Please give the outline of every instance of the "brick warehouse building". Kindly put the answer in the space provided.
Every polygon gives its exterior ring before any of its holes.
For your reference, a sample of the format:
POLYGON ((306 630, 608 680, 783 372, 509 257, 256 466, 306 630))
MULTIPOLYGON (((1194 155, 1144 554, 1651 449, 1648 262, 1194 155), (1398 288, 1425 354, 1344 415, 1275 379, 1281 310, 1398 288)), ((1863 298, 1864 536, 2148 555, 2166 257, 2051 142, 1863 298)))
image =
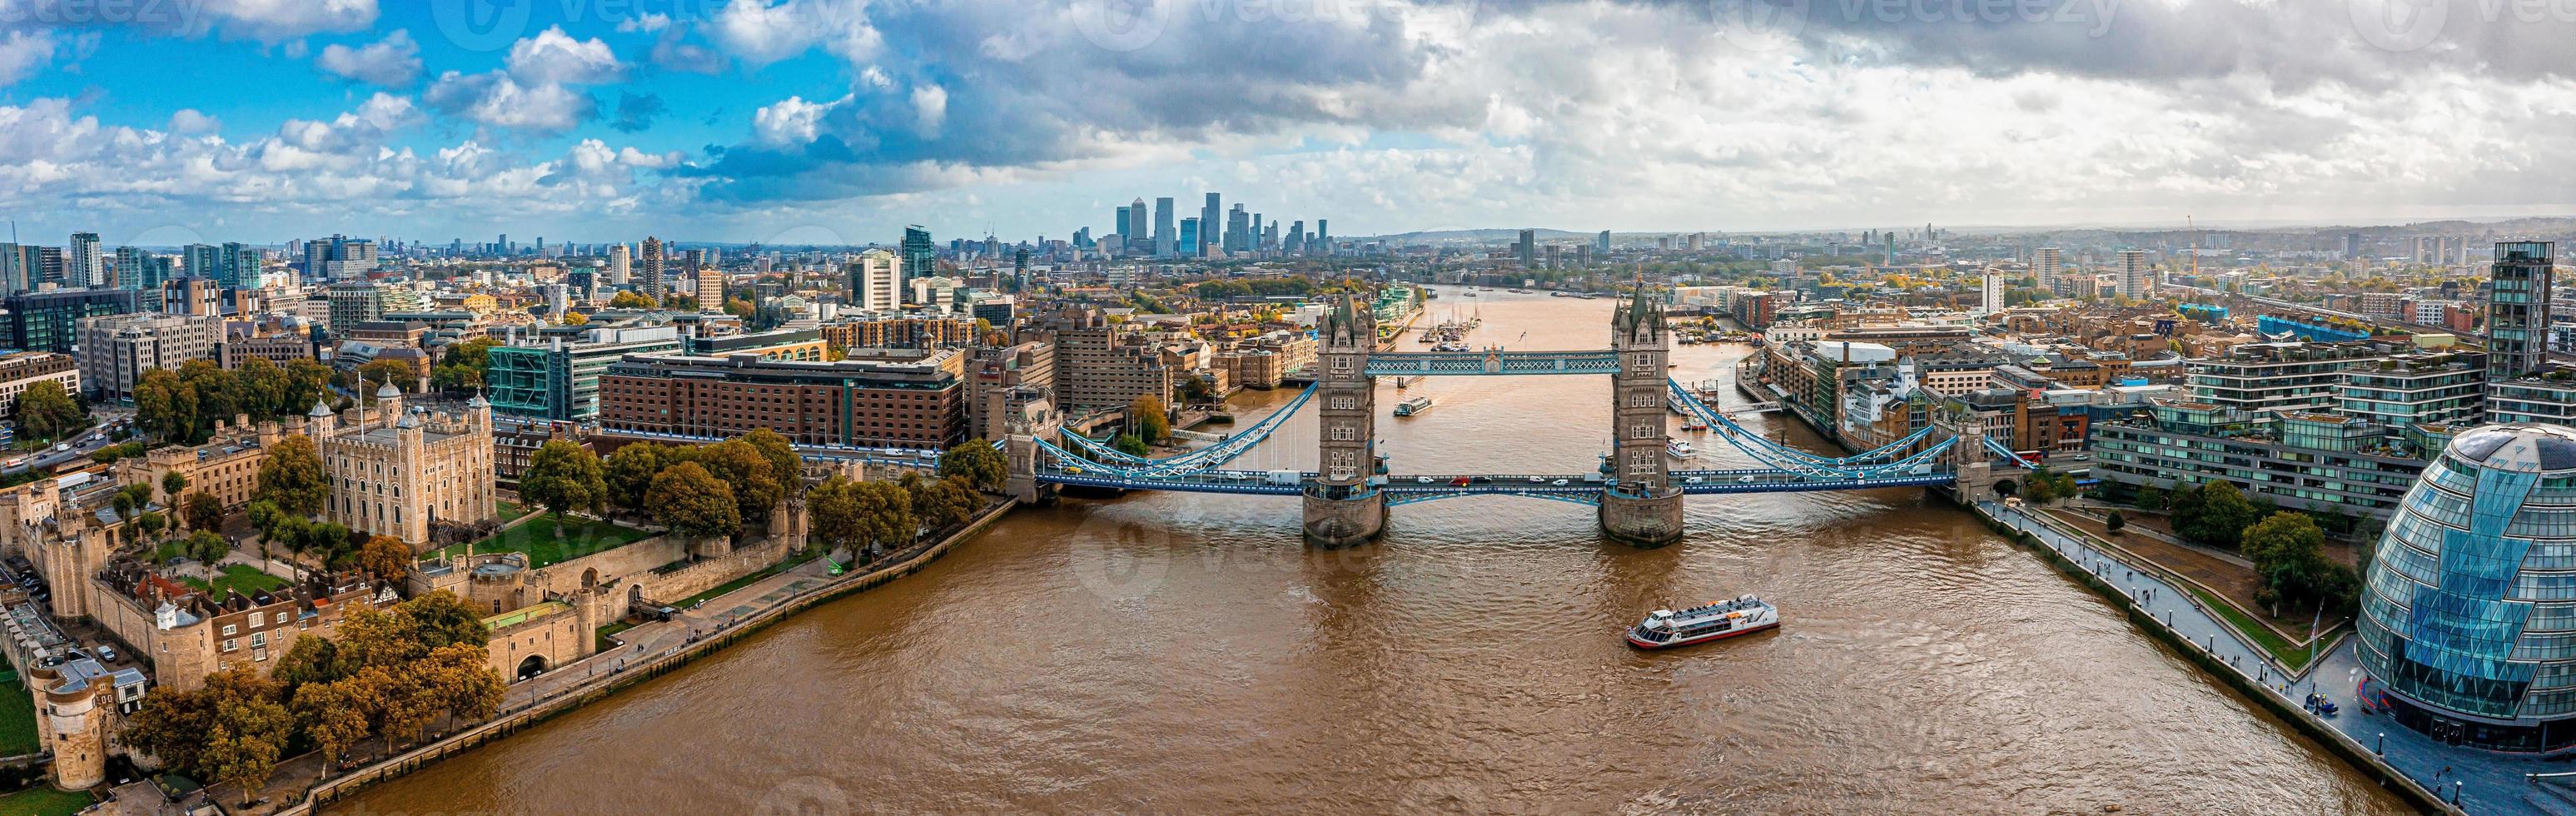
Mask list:
POLYGON ((599 421, 604 431, 728 438, 760 428, 772 429, 799 444, 943 449, 968 437, 963 353, 952 349, 924 351, 859 349, 839 362, 773 361, 746 354, 721 357, 631 355, 610 366, 601 376, 599 421))

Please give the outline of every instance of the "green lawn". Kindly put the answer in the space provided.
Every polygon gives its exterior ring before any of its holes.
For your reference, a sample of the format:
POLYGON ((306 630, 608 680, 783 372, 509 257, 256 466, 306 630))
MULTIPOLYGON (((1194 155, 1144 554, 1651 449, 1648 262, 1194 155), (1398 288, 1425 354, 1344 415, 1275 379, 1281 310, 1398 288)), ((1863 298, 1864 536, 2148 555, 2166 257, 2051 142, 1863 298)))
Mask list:
POLYGON ((179 580, 194 588, 214 594, 219 598, 232 593, 247 594, 263 591, 271 591, 288 586, 290 582, 286 579, 275 576, 246 565, 234 564, 223 567, 211 585, 200 576, 201 568, 193 567, 183 571, 190 574, 180 575, 179 580))
POLYGON ((40 784, 34 788, 0 797, 0 816, 66 816, 77 813, 94 802, 87 792, 69 792, 57 791, 47 785, 40 784))
POLYGON ((526 512, 519 502, 508 500, 496 500, 496 517, 506 522, 514 520, 526 512))
POLYGON ((0 668, 0 674, 7 677, 0 682, 0 701, 0 756, 16 756, 40 751, 32 698, 12 672, 0 668))
MULTIPOLYGON (((530 561, 528 568, 535 569, 629 544, 647 537, 644 531, 609 523, 568 517, 563 538, 555 538, 556 522, 551 516, 540 516, 528 522, 507 529, 491 538, 471 544, 475 553, 514 552, 527 554, 530 561)), ((457 545, 442 551, 446 555, 462 556, 468 545, 457 545)))
POLYGON ((635 624, 620 620, 601 627, 596 632, 596 651, 608 651, 616 646, 611 637, 632 628, 635 624))
POLYGON ((2313 658, 2313 645, 2306 647, 2296 646, 2268 627, 2253 619, 2225 601, 2196 586, 2190 586, 2190 590, 2204 608, 2215 611, 2226 622, 2272 656, 2277 663, 2293 671, 2302 670, 2313 658))

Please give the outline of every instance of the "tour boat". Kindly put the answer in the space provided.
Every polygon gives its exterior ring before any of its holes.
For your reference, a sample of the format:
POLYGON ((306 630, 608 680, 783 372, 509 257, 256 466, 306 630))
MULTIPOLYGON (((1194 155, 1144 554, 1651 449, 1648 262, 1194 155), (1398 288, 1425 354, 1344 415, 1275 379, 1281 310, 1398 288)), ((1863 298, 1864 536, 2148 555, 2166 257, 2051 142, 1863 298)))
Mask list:
POLYGON ((1709 430, 1709 425, 1704 421, 1695 416, 1686 419, 1682 426, 1685 431, 1694 432, 1704 432, 1709 430))
POLYGON ((1780 624, 1779 614, 1772 605, 1750 593, 1731 600, 1716 602, 1680 611, 1654 610, 1625 634, 1629 644, 1640 649, 1658 649, 1697 644, 1775 628, 1780 624))
POLYGON ((1412 416, 1428 410, 1434 405, 1433 400, 1429 397, 1417 397, 1401 401, 1394 410, 1394 415, 1399 417, 1412 416))
POLYGON ((1696 458, 1696 453, 1688 442, 1667 437, 1666 454, 1675 459, 1689 460, 1696 458))
POLYGON ((1550 296, 1559 298, 1568 297, 1573 297, 1570 293, 1563 291, 1552 291, 1550 296))
POLYGON ((1511 293, 1520 294, 1526 294, 1530 291, 1520 288, 1511 288, 1506 291, 1511 293))

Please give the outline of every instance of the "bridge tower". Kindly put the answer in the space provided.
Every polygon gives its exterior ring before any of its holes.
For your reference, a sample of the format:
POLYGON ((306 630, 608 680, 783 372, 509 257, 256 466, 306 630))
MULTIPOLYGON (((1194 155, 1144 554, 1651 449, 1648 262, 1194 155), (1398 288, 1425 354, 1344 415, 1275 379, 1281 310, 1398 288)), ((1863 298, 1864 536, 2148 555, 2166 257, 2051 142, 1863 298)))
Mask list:
POLYGON ((1665 451, 1667 432, 1667 365, 1670 343, 1662 308, 1640 283, 1633 297, 1614 311, 1612 347, 1621 361, 1613 379, 1613 482, 1605 488, 1599 513, 1600 526, 1613 538, 1638 546, 1659 546, 1679 539, 1683 531, 1683 495, 1670 481, 1665 451))
POLYGON ((1956 476, 1947 492, 1954 501, 1967 504, 1998 498, 1997 484, 2007 478, 2007 474, 1996 472, 1992 454, 1987 449, 1985 443, 1988 422, 2001 419, 1999 415, 1978 411, 1972 407, 1960 406, 1954 409, 1937 411, 1934 416, 1935 436, 1952 438, 1956 441, 1943 457, 1956 476))
POLYGON ((1367 373, 1368 359, 1378 339, 1370 307, 1347 293, 1332 307, 1319 333, 1317 388, 1312 402, 1317 409, 1320 449, 1317 478, 1303 492, 1304 534, 1309 542, 1335 548, 1372 540, 1381 532, 1387 513, 1384 494, 1377 489, 1374 426, 1374 378, 1367 373))

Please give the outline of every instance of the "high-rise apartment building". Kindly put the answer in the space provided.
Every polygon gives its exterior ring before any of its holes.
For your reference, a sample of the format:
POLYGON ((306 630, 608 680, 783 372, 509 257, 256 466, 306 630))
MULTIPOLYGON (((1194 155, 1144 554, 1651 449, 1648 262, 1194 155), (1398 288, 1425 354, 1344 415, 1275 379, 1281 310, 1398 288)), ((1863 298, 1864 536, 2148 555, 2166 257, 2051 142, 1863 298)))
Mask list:
POLYGON ((78 362, 84 387, 100 400, 124 400, 133 397, 133 388, 145 371, 158 368, 176 369, 191 359, 214 359, 217 345, 224 337, 224 323, 221 317, 138 313, 87 317, 78 322, 79 349, 78 362))
POLYGON ((2489 307, 2487 338, 2490 378, 2501 380, 2527 376, 2540 372, 2546 361, 2546 333, 2549 325, 2554 245, 2550 242, 2504 242, 2496 244, 2495 260, 2491 268, 2492 292, 2489 307))
POLYGON ((1611 230, 1602 230, 1596 236, 1593 246, 1594 252, 1598 255, 1605 257, 1611 252, 1611 230))
POLYGON ((1983 269, 1981 307, 1987 313, 1997 313, 2004 309, 2004 270, 1999 264, 1991 264, 1983 269))
POLYGON ((2119 252, 2117 277, 2119 291, 2122 296, 2141 301, 2152 299, 2155 295, 2154 269, 2147 261, 2144 250, 2136 249, 2124 249, 2119 252))
POLYGON ((2043 247, 2035 250, 2033 269, 2037 277, 2039 287, 2050 290, 2052 294, 2063 296, 2059 281, 2063 270, 2061 249, 2054 247, 2043 247))
POLYGON ((628 247, 621 242, 611 245, 608 255, 607 280, 611 286, 627 286, 631 280, 631 261, 628 247))
POLYGON ((67 253, 68 267, 64 282, 67 287, 100 287, 108 285, 106 257, 102 253, 100 236, 93 232, 72 233, 67 253))
POLYGON ((665 294, 665 279, 668 263, 666 246, 656 237, 648 236, 641 247, 641 257, 643 280, 639 288, 644 295, 659 301, 665 294))

